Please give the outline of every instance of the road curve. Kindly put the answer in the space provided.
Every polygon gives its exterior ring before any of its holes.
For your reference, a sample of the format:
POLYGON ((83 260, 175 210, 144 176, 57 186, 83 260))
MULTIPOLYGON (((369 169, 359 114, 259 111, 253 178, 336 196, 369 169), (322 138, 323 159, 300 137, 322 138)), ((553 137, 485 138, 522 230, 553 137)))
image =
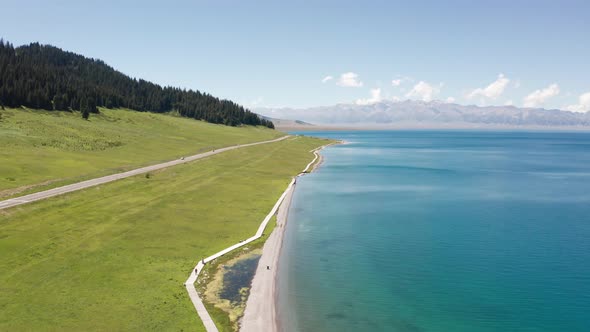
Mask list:
POLYGON ((133 170, 84 181, 47 190, 27 195, 6 200, 0 202, 0 210, 28 203, 56 196, 75 191, 99 185, 137 175, 181 164, 210 156, 227 151, 250 146, 276 142, 286 139, 291 136, 288 135, 272 140, 243 144, 217 149, 187 157, 158 164, 144 167, 133 170))

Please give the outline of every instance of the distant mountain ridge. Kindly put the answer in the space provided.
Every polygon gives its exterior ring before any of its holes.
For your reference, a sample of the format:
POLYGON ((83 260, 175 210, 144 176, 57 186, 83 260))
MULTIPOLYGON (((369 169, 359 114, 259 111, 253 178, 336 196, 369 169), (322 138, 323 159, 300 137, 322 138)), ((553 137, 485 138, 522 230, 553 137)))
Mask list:
POLYGON ((304 127, 306 128, 310 128, 314 126, 313 124, 309 123, 299 120, 292 120, 273 118, 262 115, 259 114, 260 117, 264 119, 273 123, 275 127, 280 129, 282 128, 286 128, 291 129, 304 127))
POLYGON ((339 104, 331 106, 315 107, 304 109, 282 108, 276 108, 256 109, 257 113, 274 118, 289 119, 297 119, 315 124, 352 126, 356 125, 393 127, 416 126, 449 127, 580 127, 590 127, 590 113, 580 113, 558 110, 550 110, 539 108, 520 108, 512 106, 489 106, 481 107, 473 105, 463 105, 434 101, 428 102, 407 100, 398 102, 388 101, 380 102, 368 105, 348 104, 339 104))

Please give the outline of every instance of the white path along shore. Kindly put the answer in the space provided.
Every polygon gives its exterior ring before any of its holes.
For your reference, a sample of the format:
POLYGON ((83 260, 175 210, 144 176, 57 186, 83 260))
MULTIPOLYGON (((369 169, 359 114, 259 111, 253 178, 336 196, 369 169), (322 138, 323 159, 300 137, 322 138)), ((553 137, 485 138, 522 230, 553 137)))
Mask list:
POLYGON ((230 150, 257 145, 276 142, 283 140, 291 136, 287 135, 276 139, 232 146, 218 149, 190 156, 184 158, 144 167, 129 171, 110 175, 80 182, 31 194, 2 201, 0 201, 0 210, 52 197, 79 190, 118 180, 137 175, 142 174, 196 160, 200 159, 230 150))
MULTIPOLYGON (((266 269, 266 265, 273 266, 277 265, 288 208, 288 204, 281 206, 284 201, 290 202, 292 193, 297 181, 294 177, 283 193, 260 225, 255 235, 244 241, 235 244, 198 262, 185 283, 188 294, 199 316, 203 322, 207 332, 219 332, 197 292, 194 284, 205 264, 261 237, 268 223, 281 207, 277 220, 278 225, 267 240, 263 249, 263 254, 260 260, 250 293, 241 329, 243 331, 276 331, 277 327, 276 321, 275 294, 275 285, 276 269, 272 269, 272 274, 259 273, 260 268, 266 269), (258 284, 254 289, 254 283, 258 284), (256 319, 250 319, 253 315, 256 319), (246 323, 248 319, 252 323, 246 323), (267 260, 269 264, 264 264, 267 260)), ((320 156, 318 152, 322 147, 309 151, 314 153, 315 157, 298 176, 308 172, 320 156)))
MULTIPOLYGON (((292 196, 295 186, 289 186, 286 191, 286 196, 278 211, 277 218, 277 226, 265 243, 251 287, 244 314, 241 323, 240 332, 257 332, 261 331, 270 332, 275 332, 279 330, 279 326, 278 315, 276 306, 277 292, 277 277, 279 263, 279 259, 292 196), (270 270, 266 269, 269 265, 270 270)), ((327 145, 309 151, 314 153, 315 157, 297 177, 301 176, 314 170, 321 158, 319 151, 329 145, 327 145)))
POLYGON ((198 294, 194 285, 198 276, 205 264, 228 253, 249 243, 261 237, 264 230, 269 222, 288 193, 295 184, 295 180, 292 180, 288 186, 286 191, 284 192, 260 225, 255 235, 246 240, 233 245, 217 253, 199 261, 191 273, 185 284, 188 294, 197 312, 204 324, 208 332, 217 332, 218 330, 204 306, 198 294))
POLYGON ((288 190, 287 195, 281 205, 277 214, 277 226, 264 244, 262 255, 259 261, 251 287, 244 314, 240 326, 240 332, 278 331, 276 304, 277 290, 276 284, 278 269, 278 265, 288 213, 295 185, 288 190))

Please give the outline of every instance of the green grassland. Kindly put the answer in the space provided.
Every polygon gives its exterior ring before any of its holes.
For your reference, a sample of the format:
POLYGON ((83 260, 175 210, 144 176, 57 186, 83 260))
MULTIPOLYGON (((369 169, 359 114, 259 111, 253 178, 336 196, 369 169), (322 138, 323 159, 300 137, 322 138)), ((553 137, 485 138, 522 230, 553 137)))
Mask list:
POLYGON ((186 293, 183 283, 198 260, 252 235, 292 178, 314 157, 310 150, 328 142, 321 139, 294 137, 279 142, 229 151, 201 160, 152 173, 150 177, 138 176, 6 210, 0 210, 0 331, 46 330, 73 331, 101 330, 106 331, 132 330, 137 331, 205 331, 186 293))
POLYGON ((0 109, 0 199, 96 177, 119 172, 213 149, 237 144, 271 139, 281 136, 280 132, 261 127, 229 127, 169 115, 120 110, 101 109, 101 114, 92 114, 88 122, 82 119, 79 112, 57 112, 23 109, 0 109))

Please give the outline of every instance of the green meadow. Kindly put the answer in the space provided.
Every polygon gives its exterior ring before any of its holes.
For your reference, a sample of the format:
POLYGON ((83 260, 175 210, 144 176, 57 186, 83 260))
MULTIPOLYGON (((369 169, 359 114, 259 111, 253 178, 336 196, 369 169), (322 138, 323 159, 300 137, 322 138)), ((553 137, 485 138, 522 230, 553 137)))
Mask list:
POLYGON ((11 197, 100 176, 111 174, 221 147, 244 143, 271 139, 281 136, 280 132, 261 127, 229 127, 170 115, 138 112, 120 109, 116 110, 100 109, 101 114, 92 114, 88 122, 82 119, 79 112, 45 111, 21 108, 0 110, 0 199, 11 197))
POLYGON ((252 235, 292 178, 314 157, 310 150, 328 142, 321 139, 294 137, 284 141, 230 151, 201 160, 177 166, 146 175, 133 177, 104 185, 14 208, 0 211, 0 331, 24 330, 115 331, 125 330, 144 331, 205 331, 186 293, 183 283, 198 260, 252 235))

